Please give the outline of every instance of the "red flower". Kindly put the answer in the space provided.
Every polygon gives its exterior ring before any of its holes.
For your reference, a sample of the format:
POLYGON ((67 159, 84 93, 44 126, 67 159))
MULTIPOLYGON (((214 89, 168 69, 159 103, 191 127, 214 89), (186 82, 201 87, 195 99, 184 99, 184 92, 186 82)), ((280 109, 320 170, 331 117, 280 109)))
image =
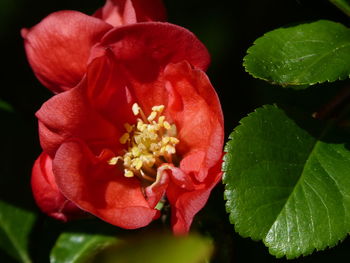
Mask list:
MULTIPOLYGON (((48 162, 52 159, 52 169, 33 169, 33 178, 38 173, 53 175, 59 193, 76 206, 112 224, 125 228, 138 228, 146 225, 158 217, 160 213, 156 206, 166 198, 171 205, 173 230, 177 233, 183 233, 188 231, 194 216, 205 204, 212 189, 221 178, 221 162, 223 142, 223 119, 219 101, 216 94, 204 72, 209 62, 209 57, 205 48, 191 33, 184 29, 170 24, 152 22, 135 24, 116 28, 110 31, 90 50, 89 61, 85 75, 76 87, 70 88, 47 101, 38 112, 40 140, 48 162)), ((57 66, 54 78, 47 78, 47 82, 56 87, 60 87, 62 80, 56 76, 63 76, 67 72, 66 68, 57 66)), ((41 194, 35 194, 38 203, 44 211, 48 210, 41 201, 41 194)), ((33 184, 33 191, 38 191, 33 184)))
MULTIPOLYGON (((165 20, 165 10, 161 0, 107 0, 105 5, 101 8, 92 16, 88 16, 79 12, 73 11, 62 11, 51 14, 37 25, 30 29, 22 29, 22 35, 25 40, 25 47, 29 61, 38 79, 47 87, 56 93, 64 91, 74 87, 82 79, 85 74, 92 47, 100 41, 104 34, 115 27, 139 22, 165 20)), ((80 213, 80 209, 73 209, 74 206, 68 205, 69 209, 62 209, 67 206, 67 201, 60 193, 52 180, 47 180, 52 177, 52 172, 44 167, 50 167, 51 160, 44 154, 39 156, 33 169, 32 187, 36 201, 43 211, 58 219, 66 220, 80 213), (43 165, 43 163, 50 164, 50 165, 43 165)))
POLYGON ((67 90, 77 85, 86 72, 86 69, 90 55, 91 48, 100 41, 103 36, 114 27, 117 27, 139 22, 152 21, 161 21, 165 20, 165 10, 161 0, 107 0, 105 5, 92 16, 89 16, 76 11, 61 11, 53 13, 44 19, 37 25, 30 29, 22 29, 22 35, 25 40, 25 47, 28 59, 35 74, 42 84, 54 92, 57 93, 67 90))

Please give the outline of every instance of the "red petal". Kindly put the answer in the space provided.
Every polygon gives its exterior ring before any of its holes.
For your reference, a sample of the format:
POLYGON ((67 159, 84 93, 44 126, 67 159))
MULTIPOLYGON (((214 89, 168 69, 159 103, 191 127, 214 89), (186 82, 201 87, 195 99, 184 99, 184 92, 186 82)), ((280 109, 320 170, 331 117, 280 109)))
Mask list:
POLYGON ((104 6, 96 11, 93 15, 95 17, 103 20, 107 23, 115 27, 120 26, 124 24, 123 14, 124 4, 126 0, 115 1, 111 0, 106 0, 106 2, 104 6))
POLYGON ((120 67, 111 56, 110 52, 107 52, 106 56, 98 58, 91 62, 88 68, 87 77, 87 86, 85 90, 91 104, 96 109, 106 118, 112 123, 121 131, 125 132, 124 124, 136 122, 135 116, 131 113, 132 105, 135 101, 134 97, 128 86, 128 82, 126 80, 124 75, 121 71, 120 67))
POLYGON ((162 78, 163 72, 159 73, 158 79, 152 82, 140 82, 131 76, 123 65, 118 64, 111 50, 107 49, 104 56, 99 57, 93 60, 88 67, 87 78, 87 86, 86 90, 91 104, 105 117, 117 126, 119 130, 124 130, 123 124, 128 123, 132 124, 136 122, 136 119, 132 112, 132 107, 133 103, 138 102, 147 115, 151 110, 152 106, 163 104, 165 105, 169 96, 162 78))
POLYGON ((187 60, 194 64, 195 66, 205 68, 209 61, 209 56, 203 44, 190 32, 180 27, 174 25, 163 23, 141 23, 116 29, 107 34, 103 40, 101 45, 94 48, 92 61, 89 66, 88 71, 88 92, 91 102, 102 114, 115 123, 122 123, 132 120, 131 105, 136 101, 142 106, 145 112, 149 112, 152 106, 162 104, 166 104, 169 96, 163 79, 164 69, 169 62, 173 62, 187 60), (174 38, 178 43, 174 45, 174 38))
POLYGON ((210 58, 207 50, 203 44, 189 31, 181 27, 167 23, 153 22, 147 23, 139 23, 113 29, 107 34, 103 38, 100 44, 93 49, 91 59, 105 55, 108 50, 112 50, 115 58, 118 63, 122 63, 127 69, 131 76, 139 82, 148 83, 156 80, 159 74, 165 67, 169 63, 174 63, 186 60, 195 67, 205 70, 210 62, 210 58))
POLYGON ((132 0, 133 5, 135 9, 138 23, 139 22, 143 22, 143 21, 147 22, 152 21, 165 21, 166 19, 166 11, 162 0, 132 0))
POLYGON ((167 196, 169 201, 171 205, 171 213, 172 217, 171 219, 173 231, 176 234, 186 234, 189 230, 194 216, 203 208, 207 201, 209 197, 210 193, 213 188, 220 180, 222 175, 221 168, 221 160, 209 171, 209 175, 205 183, 198 185, 196 190, 192 191, 186 191, 186 189, 183 189, 174 184, 169 185, 167 192, 167 196))
POLYGON ((181 169, 175 167, 171 164, 164 164, 157 169, 157 179, 154 183, 144 189, 146 193, 148 203, 149 203, 150 207, 155 207, 162 198, 164 197, 169 184, 169 179, 170 177, 176 188, 178 187, 185 190, 190 190, 190 191, 194 190, 195 185, 189 176, 184 173, 181 169))
POLYGON ((76 141, 71 141, 63 144, 57 152, 53 163, 55 178, 60 189, 68 199, 72 201, 81 208, 110 223, 121 227, 130 229, 142 227, 148 225, 151 221, 159 216, 159 211, 150 208, 142 193, 140 183, 136 178, 126 178, 117 167, 108 165, 108 158, 100 156, 96 157, 83 143, 76 141))
POLYGON ((165 69, 164 80, 167 84, 166 87, 169 93, 169 100, 166 112, 176 124, 178 131, 178 137, 180 141, 177 147, 177 153, 183 158, 180 164, 180 168, 187 174, 193 174, 198 181, 202 182, 206 178, 209 168, 216 164, 222 158, 223 143, 224 138, 223 117, 219 100, 215 91, 205 73, 199 70, 192 69, 188 63, 184 62, 173 65, 170 65, 165 69))
POLYGON ((55 92, 60 92, 74 87, 81 79, 85 73, 88 58, 89 58, 91 47, 96 44, 107 31, 112 28, 110 25, 96 18, 74 11, 61 11, 52 14, 45 18, 40 23, 29 30, 22 30, 22 35, 25 40, 25 47, 29 61, 38 79, 47 87, 55 92))
POLYGON ((145 191, 149 205, 154 208, 163 197, 165 197, 166 190, 168 186, 169 182, 169 178, 170 170, 174 169, 173 165, 171 164, 165 164, 160 167, 158 167, 157 172, 157 177, 155 182, 149 186, 145 188, 145 191))
POLYGON ((118 141, 122 133, 118 131, 115 126, 104 119, 92 108, 83 93, 85 81, 82 84, 68 91, 58 94, 43 104, 40 110, 36 114, 39 120, 39 132, 42 149, 53 157, 59 146, 66 140, 70 138, 79 138, 87 143, 95 153, 100 153, 102 149, 108 145, 110 149, 116 151, 121 147, 118 141))
POLYGON ((37 204, 43 212, 54 218, 64 221, 85 215, 85 213, 64 197, 57 187, 53 173, 52 168, 52 160, 46 153, 42 153, 35 162, 33 167, 32 174, 31 182, 32 186, 33 194, 37 204))
POLYGON ((151 21, 165 21, 166 17, 165 10, 164 6, 161 0, 107 0, 105 5, 94 14, 95 17, 102 19, 113 26, 119 26, 138 22, 151 21))

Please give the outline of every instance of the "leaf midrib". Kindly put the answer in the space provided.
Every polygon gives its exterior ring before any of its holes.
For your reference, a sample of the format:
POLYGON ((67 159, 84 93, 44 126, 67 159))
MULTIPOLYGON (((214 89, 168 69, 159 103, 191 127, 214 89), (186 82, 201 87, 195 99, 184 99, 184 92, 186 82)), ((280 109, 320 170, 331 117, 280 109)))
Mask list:
POLYGON ((309 154, 306 155, 307 157, 300 176, 293 189, 286 200, 285 204, 282 207, 279 212, 276 216, 276 218, 272 223, 266 232, 266 233, 263 239, 264 241, 264 243, 267 236, 267 235, 271 230, 276 221, 278 220, 281 215, 282 212, 292 196, 294 196, 294 193, 303 179, 305 173, 305 169, 310 159, 310 157, 314 151, 317 145, 320 141, 329 131, 334 126, 334 122, 329 122, 328 124, 321 133, 315 140, 315 141, 311 148, 310 146, 310 150, 309 154))
POLYGON ((309 84, 309 83, 300 82, 300 78, 304 77, 305 75, 309 70, 312 67, 317 63, 319 62, 326 57, 330 55, 334 52, 336 51, 344 48, 350 46, 350 42, 349 42, 337 47, 336 47, 329 51, 325 53, 319 57, 305 68, 299 75, 295 77, 293 81, 290 82, 292 83, 309 84))

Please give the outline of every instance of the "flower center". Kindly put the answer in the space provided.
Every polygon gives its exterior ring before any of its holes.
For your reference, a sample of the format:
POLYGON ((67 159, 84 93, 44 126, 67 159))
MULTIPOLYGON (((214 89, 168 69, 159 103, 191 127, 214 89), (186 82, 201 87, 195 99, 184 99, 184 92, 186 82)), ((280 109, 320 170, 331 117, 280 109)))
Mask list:
POLYGON ((162 163, 172 163, 176 152, 176 145, 180 142, 176 137, 176 127, 174 124, 170 124, 165 120, 165 116, 161 115, 164 109, 164 105, 153 106, 152 111, 147 118, 138 104, 134 103, 132 107, 133 115, 138 116, 136 125, 131 125, 125 122, 124 126, 126 131, 119 139, 120 143, 127 145, 127 148, 124 155, 120 156, 114 157, 107 162, 111 165, 117 165, 119 162, 123 164, 124 172, 124 177, 132 177, 136 176, 142 179, 152 182, 156 181, 157 169, 162 163))

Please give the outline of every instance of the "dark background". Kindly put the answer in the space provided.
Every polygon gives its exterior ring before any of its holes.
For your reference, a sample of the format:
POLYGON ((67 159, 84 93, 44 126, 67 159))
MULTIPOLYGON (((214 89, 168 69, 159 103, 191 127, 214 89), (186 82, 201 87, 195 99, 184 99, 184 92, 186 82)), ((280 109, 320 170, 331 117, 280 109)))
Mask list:
MULTIPOLYGON (((334 92, 334 85, 326 84, 319 90, 317 98, 313 97, 313 88, 299 92, 273 87, 261 81, 253 79, 242 67, 242 61, 247 49, 256 38, 273 29, 291 24, 322 19, 328 19, 348 24, 348 18, 326 0, 219 0, 215 1, 201 0, 164 0, 168 13, 168 21, 183 26, 195 33, 209 49, 212 57, 212 64, 207 72, 220 97, 225 117, 226 137, 244 116, 255 108, 267 103, 280 102, 294 106, 299 106, 310 112, 316 111, 334 92)), ((0 0, 0 46, 1 58, 0 99, 9 103, 12 110, 0 112, 0 198, 16 205, 36 211, 31 195, 29 186, 31 165, 40 152, 37 131, 37 124, 34 115, 44 101, 53 95, 36 80, 27 62, 20 33, 20 28, 33 26, 50 13, 56 11, 66 9, 76 10, 89 14, 104 4, 104 0, 0 0)), ((229 224, 224 208, 224 202, 222 197, 223 187, 217 186, 207 206, 199 215, 193 225, 205 234, 213 236, 217 249, 216 262, 284 262, 269 255, 267 250, 262 243, 239 237, 234 231, 234 227, 229 224)), ((40 262, 44 262, 50 246, 62 227, 41 215, 35 230, 37 232, 55 229, 48 240, 44 245, 40 235, 33 233, 32 253, 40 262)), ((290 262, 350 262, 350 252, 346 251, 350 244, 349 238, 345 242, 333 249, 290 262)), ((11 262, 11 260, 0 252, 0 262, 11 262)))

